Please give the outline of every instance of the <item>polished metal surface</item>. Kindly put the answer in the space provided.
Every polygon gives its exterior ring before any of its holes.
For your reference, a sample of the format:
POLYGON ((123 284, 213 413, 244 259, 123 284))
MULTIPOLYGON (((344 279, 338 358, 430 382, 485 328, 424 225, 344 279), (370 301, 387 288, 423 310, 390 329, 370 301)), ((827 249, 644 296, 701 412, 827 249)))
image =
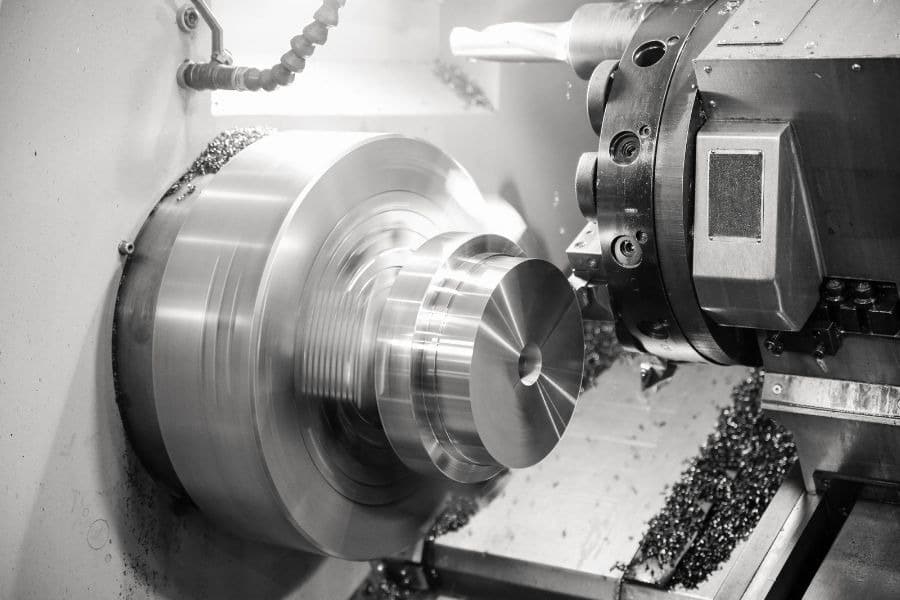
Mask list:
MULTIPOLYGON (((897 234, 900 206, 895 200, 900 178, 897 160, 900 121, 896 108, 900 100, 900 89, 895 83, 900 77, 900 47, 896 38, 900 6, 897 2, 873 2, 865 0, 818 0, 779 45, 721 45, 711 42, 694 61, 697 84, 707 102, 706 113, 711 121, 733 122, 739 120, 789 121, 796 136, 827 276, 894 282, 900 277, 900 238, 897 234)), ((835 356, 816 357, 812 352, 788 351, 778 355, 765 351, 762 357, 767 371, 900 386, 900 346, 895 339, 846 334, 835 356)), ((785 11, 784 2, 758 2, 756 17, 764 24, 777 22, 785 11)), ((822 444, 829 444, 827 437, 821 436, 822 444)))
POLYGON ((373 318, 359 289, 379 292, 378 278, 402 263, 404 254, 445 227, 472 227, 475 221, 460 206, 480 200, 474 185, 455 164, 427 144, 398 138, 348 134, 282 134, 262 140, 233 159, 204 190, 174 241, 156 301, 152 368, 155 404, 166 451, 188 495, 207 515, 250 536, 345 557, 364 558, 401 547, 422 533, 443 491, 439 486, 423 484, 402 468, 379 433, 366 427, 366 397, 345 382, 355 382, 354 369, 364 371, 355 337, 373 318), (368 222, 367 232, 351 226, 368 222))
POLYGON ((888 600, 897 599, 900 588, 900 505, 861 500, 856 503, 803 597, 804 600, 823 600, 857 598, 865 598, 869 600, 888 600))
POLYGON ((804 414, 829 416, 896 425, 900 425, 900 387, 896 386, 863 383, 859 382, 796 376, 774 373, 767 373, 763 397, 765 409, 782 410, 804 414))
POLYGON ((760 598, 765 596, 764 589, 768 589, 782 570, 790 552, 796 544, 804 528, 809 521, 819 500, 816 496, 806 494, 799 467, 796 463, 788 473, 784 481, 767 507, 747 541, 738 547, 729 562, 723 582, 715 594, 715 600, 726 600, 760 598))
MULTIPOLYGON (((123 272, 123 282, 117 298, 117 311, 113 337, 114 370, 116 375, 117 401, 129 439, 149 472, 176 494, 185 494, 184 489, 170 461, 160 430, 156 404, 151 400, 155 394, 152 372, 153 330, 157 309, 156 299, 172 245, 199 194, 192 194, 179 203, 172 197, 167 201, 162 201, 153 211, 152 220, 145 225, 140 235, 140 245, 136 245, 123 272)), ((207 177, 194 181, 199 190, 209 181, 207 177)))
MULTIPOLYGON (((396 454, 383 427, 376 397, 376 350, 382 318, 391 319, 395 280, 447 231, 471 231, 477 240, 487 230, 485 204, 471 178, 451 159, 426 142, 394 135, 295 132, 274 134, 249 146, 197 190, 191 201, 164 198, 135 243, 139 249, 123 283, 116 340, 120 392, 135 409, 122 411, 144 460, 171 488, 182 492, 215 521, 247 537, 350 559, 366 559, 399 551, 424 534, 453 481, 416 474, 396 454)), ((420 315, 453 317, 445 323, 431 322, 438 341, 431 354, 415 359, 414 390, 429 398, 428 410, 439 411, 447 436, 444 447, 465 452, 468 460, 491 466, 477 477, 451 479, 478 483, 505 467, 525 466, 544 456, 559 439, 577 398, 582 356, 580 315, 565 277, 550 264, 525 258, 514 243, 494 235, 483 251, 440 267, 420 315), (554 374, 555 360, 547 358, 547 377, 569 395, 534 385, 559 405, 560 421, 541 427, 544 403, 518 401, 525 395, 499 371, 505 359, 489 356, 484 336, 499 322, 513 322, 533 333, 572 370, 554 374), (515 312, 522 306, 543 310, 544 319, 515 312), (419 386, 433 365, 433 389, 419 386), (513 303, 497 306, 494 291, 513 303), (475 362, 465 367, 466 343, 475 362), (458 291, 442 288, 451 280, 459 282, 458 291), (466 445, 468 433, 483 445, 466 445)), ((530 348, 521 348, 535 370, 530 348)), ((407 333, 419 333, 417 319, 407 333)))
MULTIPOLYGON (((719 326, 701 310, 693 283, 693 256, 695 139, 698 130, 705 121, 705 103, 698 91, 692 60, 717 34, 728 20, 733 3, 721 0, 711 5, 691 30, 682 48, 680 57, 673 71, 659 125, 654 173, 654 213, 657 254, 661 276, 672 311, 690 343, 706 360, 721 364, 757 364, 759 359, 752 335, 747 331, 719 326)), ((646 32, 648 37, 669 35, 664 19, 651 31, 646 32)))
POLYGON ((525 258, 518 246, 499 236, 448 233, 426 242, 399 274, 386 303, 378 337, 378 406, 388 438, 402 460, 413 469, 426 474, 441 473, 461 483, 486 480, 505 468, 527 468, 544 458, 557 444, 572 415, 579 389, 583 364, 583 342, 580 313, 575 296, 564 275, 545 261, 525 258))
POLYGON ((900 424, 900 388, 895 386, 771 373, 766 374, 762 395, 762 407, 775 419, 793 432, 807 489, 814 492, 817 487, 815 476, 816 471, 833 473, 858 480, 885 481, 900 481, 900 436, 897 431, 900 424))
POLYGON ((724 28, 716 41, 717 45, 775 45, 784 43, 818 0, 796 0, 774 3, 770 0, 745 0, 730 19, 728 28, 724 28), (777 5, 777 12, 771 9, 777 5))
POLYGON ((514 22, 496 24, 479 31, 464 27, 455 27, 450 34, 451 52, 457 56, 473 59, 507 62, 567 62, 581 78, 587 80, 601 60, 619 60, 640 23, 656 6, 651 3, 627 2, 586 3, 576 10, 570 21, 550 23, 536 23, 514 22))
MULTIPOLYGON (((900 165, 893 159, 900 145, 900 117, 895 109, 900 101, 900 88, 895 84, 900 75, 900 45, 896 36, 900 5, 895 2, 872 2, 868 0, 818 0, 782 44, 755 46, 720 46, 713 42, 700 53, 694 63, 698 87, 705 98, 715 104, 706 108, 711 121, 728 121, 749 119, 790 121, 798 140, 808 187, 813 191, 812 205, 828 275, 879 281, 897 281, 900 270, 900 239, 896 231, 900 210, 895 199, 900 180, 900 165)), ((784 2, 760 2, 759 20, 778 20, 785 9, 784 2)))
POLYGON ((670 87, 687 88, 691 53, 699 50, 726 19, 709 8, 716 3, 706 0, 699 2, 661 4, 642 22, 621 59, 606 100, 599 140, 596 189, 597 207, 595 216, 602 253, 597 257, 602 278, 608 283, 621 328, 630 338, 622 342, 672 360, 730 363, 733 359, 713 338, 715 325, 706 322, 694 295, 689 269, 666 269, 667 262, 688 266, 693 209, 686 205, 686 198, 692 198, 692 173, 684 168, 693 146, 687 138, 697 91, 673 94, 670 87), (642 259, 638 265, 617 263, 612 247, 625 235, 640 240, 642 259), (673 275, 679 285, 674 285, 667 271, 673 275), (623 156, 623 148, 631 152, 623 156))
MULTIPOLYGON (((618 60, 611 59, 600 62, 593 71, 589 79, 586 100, 586 110, 591 127, 596 134, 600 135, 606 104, 616 71, 618 67, 618 60)), ((591 204, 592 210, 586 212, 580 199, 579 206, 586 218, 592 218, 596 211, 592 198, 591 204)), ((596 163, 596 157, 594 157, 594 170, 596 163)))
POLYGON ((707 123, 697 135, 693 261, 693 280, 700 306, 720 325, 779 331, 800 331, 819 302, 821 284, 825 272, 819 238, 812 215, 811 200, 801 165, 802 161, 792 128, 789 123, 743 121, 739 123, 707 123), (715 167, 725 161, 728 167, 715 167))
POLYGON ((508 62, 568 62, 567 40, 570 27, 568 22, 550 23, 532 23, 513 22, 493 25, 479 31, 464 27, 457 27, 452 30, 450 36, 451 52, 456 56, 474 59, 508 62))

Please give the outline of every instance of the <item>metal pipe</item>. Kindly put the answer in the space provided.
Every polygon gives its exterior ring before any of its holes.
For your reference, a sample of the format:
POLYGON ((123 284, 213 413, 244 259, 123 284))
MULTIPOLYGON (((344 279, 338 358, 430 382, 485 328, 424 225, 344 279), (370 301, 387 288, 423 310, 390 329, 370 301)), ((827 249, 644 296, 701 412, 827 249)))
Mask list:
POLYGON ((179 67, 176 76, 179 86, 199 90, 225 89, 255 91, 261 89, 272 92, 279 86, 285 86, 293 82, 295 74, 304 70, 307 58, 314 53, 315 47, 323 45, 327 40, 329 29, 338 24, 338 12, 345 4, 347 0, 324 0, 313 16, 313 21, 304 28, 302 33, 292 38, 290 50, 283 55, 278 63, 266 69, 232 66, 232 57, 224 48, 223 29, 204 0, 191 0, 194 5, 212 31, 212 51, 210 63, 197 63, 186 61, 179 67))
POLYGON ((204 0, 191 0, 193 4, 211 31, 212 37, 211 61, 223 64, 230 64, 230 57, 224 49, 224 33, 222 27, 209 7, 204 0))

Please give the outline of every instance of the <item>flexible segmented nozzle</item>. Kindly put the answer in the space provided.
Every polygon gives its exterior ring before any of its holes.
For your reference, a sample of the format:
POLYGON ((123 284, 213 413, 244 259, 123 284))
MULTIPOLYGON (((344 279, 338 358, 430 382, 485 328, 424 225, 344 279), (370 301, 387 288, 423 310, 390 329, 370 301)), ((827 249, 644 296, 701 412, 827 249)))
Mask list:
MULTIPOLYGON (((295 74, 303 71, 308 57, 312 55, 316 46, 324 45, 328 37, 329 29, 336 26, 339 21, 338 10, 346 4, 346 0, 323 0, 321 7, 314 13, 312 22, 305 26, 302 33, 291 39, 291 49, 283 55, 278 63, 267 69, 235 66, 221 60, 221 53, 214 50, 212 61, 205 63, 196 63, 187 61, 180 66, 177 73, 177 79, 180 86, 197 90, 207 90, 218 89, 255 91, 261 89, 272 92, 279 86, 286 86, 293 82, 295 74)), ((217 26, 208 8, 202 0, 192 0, 205 20, 214 30, 217 26)))

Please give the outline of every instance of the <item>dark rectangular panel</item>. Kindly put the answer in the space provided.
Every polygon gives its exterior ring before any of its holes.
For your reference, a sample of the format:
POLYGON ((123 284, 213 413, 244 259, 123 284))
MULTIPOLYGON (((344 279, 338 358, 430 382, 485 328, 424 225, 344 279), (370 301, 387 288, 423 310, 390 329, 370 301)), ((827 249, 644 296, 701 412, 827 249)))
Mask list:
POLYGON ((761 152, 721 152, 715 151, 710 153, 709 162, 709 238, 732 237, 760 240, 761 236, 762 208, 762 176, 763 158, 761 152))

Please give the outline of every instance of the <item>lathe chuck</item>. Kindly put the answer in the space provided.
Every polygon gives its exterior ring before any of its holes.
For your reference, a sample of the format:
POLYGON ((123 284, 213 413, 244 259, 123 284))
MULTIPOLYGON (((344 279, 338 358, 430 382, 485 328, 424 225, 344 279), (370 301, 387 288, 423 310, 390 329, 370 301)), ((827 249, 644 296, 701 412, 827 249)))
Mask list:
POLYGON ((123 275, 115 315, 114 360, 121 411, 132 442, 147 468, 174 491, 187 495, 211 519, 238 533, 272 543, 358 560, 394 553, 424 534, 450 489, 487 480, 504 469, 532 466, 551 451, 568 424, 578 395, 583 355, 580 312, 564 275, 546 261, 528 258, 514 242, 490 232, 484 201, 470 177, 454 161, 426 142, 390 135, 294 132, 270 135, 250 145, 216 173, 195 179, 196 194, 164 198, 144 225, 123 275))

